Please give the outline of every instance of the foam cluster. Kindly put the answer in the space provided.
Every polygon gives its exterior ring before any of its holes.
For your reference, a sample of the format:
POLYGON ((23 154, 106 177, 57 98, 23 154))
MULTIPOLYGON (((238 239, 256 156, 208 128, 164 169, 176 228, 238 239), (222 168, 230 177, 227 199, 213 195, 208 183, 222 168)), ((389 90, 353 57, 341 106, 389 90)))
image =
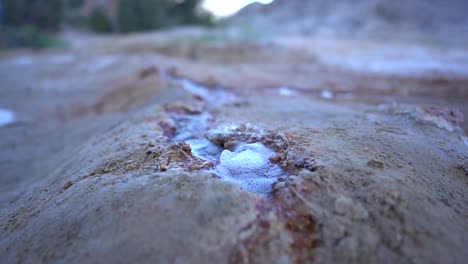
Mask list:
POLYGON ((285 175, 279 166, 270 162, 270 159, 275 153, 261 144, 262 143, 254 143, 252 144, 241 144, 236 147, 234 151, 225 150, 221 153, 219 165, 214 169, 218 176, 225 180, 237 183, 242 187, 244 191, 266 194, 270 192, 272 188, 272 184, 280 177, 285 175))

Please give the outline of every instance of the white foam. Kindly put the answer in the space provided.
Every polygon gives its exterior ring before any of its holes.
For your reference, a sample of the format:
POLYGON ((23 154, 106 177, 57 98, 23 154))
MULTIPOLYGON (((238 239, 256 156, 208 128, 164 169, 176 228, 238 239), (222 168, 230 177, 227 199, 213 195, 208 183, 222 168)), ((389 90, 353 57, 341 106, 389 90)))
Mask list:
POLYGON ((244 191, 256 193, 267 193, 271 191, 272 185, 278 178, 284 175, 284 173, 278 165, 271 163, 269 159, 274 155, 274 152, 259 143, 255 143, 251 144, 241 144, 233 151, 225 150, 221 153, 220 164, 214 169, 218 176, 224 180, 240 184, 244 191))
POLYGON ((229 169, 229 171, 242 177, 241 171, 246 173, 262 169, 264 161, 261 154, 257 152, 250 150, 246 150, 236 154, 228 150, 224 150, 221 155, 221 164, 222 164, 229 169))
POLYGON ((286 87, 282 87, 277 90, 277 91, 279 95, 286 96, 292 96, 297 94, 297 91, 294 90, 290 88, 286 87))
POLYGON ((7 109, 1 109, 0 107, 0 127, 15 122, 15 116, 13 112, 7 109))
POLYGON ((334 96, 333 92, 328 90, 322 90, 320 95, 321 95, 322 98, 327 99, 332 99, 334 96))

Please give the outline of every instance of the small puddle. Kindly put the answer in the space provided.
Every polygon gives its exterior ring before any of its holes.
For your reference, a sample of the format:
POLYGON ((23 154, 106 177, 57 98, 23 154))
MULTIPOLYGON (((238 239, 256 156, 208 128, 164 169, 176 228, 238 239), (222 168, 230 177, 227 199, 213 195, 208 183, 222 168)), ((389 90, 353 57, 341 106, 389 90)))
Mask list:
POLYGON ((219 146, 212 143, 212 142, 205 138, 202 138, 198 139, 191 139, 184 141, 191 147, 192 153, 193 155, 199 158, 210 161, 214 164, 218 163, 220 159, 221 153, 223 152, 223 148, 219 146))
POLYGON ((1 109, 0 107, 0 127, 10 124, 15 122, 16 120, 14 113, 10 110, 6 109, 1 109))
POLYGON ((332 91, 328 90, 322 90, 320 94, 320 96, 321 98, 329 100, 334 98, 334 93, 332 91))
POLYGON ((213 121, 213 117, 207 112, 203 112, 198 114, 180 114, 176 113, 170 114, 171 118, 174 120, 176 127, 177 135, 172 139, 175 141, 184 141, 192 139, 197 139, 202 138, 210 126, 213 121))
MULTIPOLYGON (((172 139, 175 142, 182 141, 190 146, 193 155, 199 158, 210 162, 214 164, 214 168, 206 170, 216 174, 220 179, 235 183, 241 186, 244 191, 265 195, 271 193, 274 183, 287 175, 277 164, 273 164, 269 159, 277 154, 259 142, 255 143, 238 142, 238 144, 231 149, 225 149, 208 140, 205 136, 209 131, 213 131, 212 126, 214 119, 213 115, 206 109, 198 113, 186 113, 168 112, 175 124, 176 132, 172 139)), ((231 102, 236 98, 235 95, 222 88, 212 89, 185 79, 179 79, 163 73, 163 77, 180 84, 185 90, 202 99, 210 107, 222 105, 231 102)), ((227 127, 217 127, 215 131, 232 131, 231 126, 227 127)))
POLYGON ((210 107, 216 106, 220 106, 227 103, 234 101, 236 97, 233 93, 224 88, 220 87, 216 87, 210 88, 192 81, 174 76, 162 70, 161 75, 162 77, 173 82, 177 83, 182 86, 184 90, 198 97, 203 99, 210 107))
POLYGON ((282 96, 288 96, 286 97, 297 95, 300 93, 294 89, 287 87, 281 87, 277 89, 277 93, 282 96))

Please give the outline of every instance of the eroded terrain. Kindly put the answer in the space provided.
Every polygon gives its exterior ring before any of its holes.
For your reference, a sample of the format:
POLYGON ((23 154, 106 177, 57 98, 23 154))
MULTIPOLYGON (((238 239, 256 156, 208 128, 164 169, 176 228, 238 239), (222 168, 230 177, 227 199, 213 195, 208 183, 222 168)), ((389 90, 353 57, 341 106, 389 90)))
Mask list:
POLYGON ((126 37, 94 37, 77 42, 68 50, 58 51, 3 53, 0 60, 0 107, 3 111, 0 132, 0 258, 4 263, 25 262, 101 262, 256 263, 329 263, 344 262, 367 263, 463 263, 468 256, 468 141, 464 133, 463 113, 467 114, 468 52, 463 50, 449 52, 432 47, 420 47, 424 52, 406 52, 416 48, 407 44, 396 47, 378 43, 320 41, 306 38, 294 40, 271 39, 260 43, 204 42, 205 32, 193 31, 182 33, 185 39, 174 33, 145 34, 126 37))

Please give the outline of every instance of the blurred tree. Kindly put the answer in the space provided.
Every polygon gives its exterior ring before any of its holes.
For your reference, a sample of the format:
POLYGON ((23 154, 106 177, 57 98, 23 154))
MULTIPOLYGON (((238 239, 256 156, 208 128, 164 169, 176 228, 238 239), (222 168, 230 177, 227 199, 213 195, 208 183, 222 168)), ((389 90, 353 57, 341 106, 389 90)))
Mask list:
POLYGON ((4 4, 4 24, 7 26, 34 26, 46 30, 57 30, 60 26, 62 15, 62 0, 8 0, 3 2, 4 4))
POLYGON ((26 47, 42 48, 62 45, 59 39, 55 38, 50 32, 57 31, 60 27, 63 15, 62 0, 7 0, 2 2, 3 6, 4 19, 3 21, 5 26, 2 32, 3 43, 5 48, 26 47))
POLYGON ((169 13, 172 17, 176 19, 175 23, 180 24, 194 24, 199 22, 199 18, 196 12, 196 9, 200 1, 198 0, 185 0, 181 1, 172 1, 173 3, 169 11, 169 13))
POLYGON ((17 27, 5 27, 2 33, 3 41, 3 47, 8 48, 26 47, 35 48, 63 47, 65 45, 60 39, 56 37, 52 34, 45 32, 39 28, 34 26, 21 26, 17 27))
POLYGON ((120 32, 124 32, 141 31, 160 28, 167 25, 165 16, 167 8, 166 0, 119 0, 117 15, 117 27, 120 32))
POLYGON ((117 26, 119 31, 122 32, 129 32, 133 30, 137 27, 137 15, 134 10, 132 2, 132 0, 119 0, 117 18, 117 26))
POLYGON ((212 17, 206 14, 200 14, 197 9, 201 0, 119 0, 116 22, 118 31, 123 32, 129 32, 151 30, 175 25, 186 24, 195 24, 212 25, 213 23, 212 17))
POLYGON ((77 9, 83 6, 84 2, 84 0, 68 0, 66 1, 67 3, 69 8, 77 9))
POLYGON ((100 8, 94 8, 92 12, 88 18, 88 28, 93 31, 95 32, 102 33, 108 33, 113 31, 112 25, 107 15, 106 14, 104 9, 100 8))

